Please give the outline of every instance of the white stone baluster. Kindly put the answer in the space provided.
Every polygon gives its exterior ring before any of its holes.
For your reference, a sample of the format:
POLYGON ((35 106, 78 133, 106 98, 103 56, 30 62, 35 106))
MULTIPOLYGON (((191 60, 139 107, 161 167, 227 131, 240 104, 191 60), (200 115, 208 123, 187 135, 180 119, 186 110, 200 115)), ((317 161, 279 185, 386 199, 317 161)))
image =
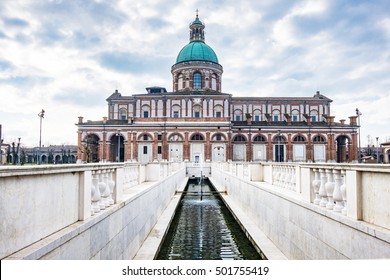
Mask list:
POLYGON ((106 184, 104 182, 103 175, 103 171, 101 170, 98 171, 99 177, 98 187, 100 191, 100 194, 102 198, 99 204, 101 210, 102 210, 106 208, 106 200, 107 196, 106 189, 106 184))
POLYGON ((279 185, 279 167, 277 166, 273 166, 273 185, 279 186, 277 185, 279 185))
POLYGON ((327 177, 327 182, 325 185, 328 201, 326 205, 326 208, 330 210, 333 210, 334 205, 333 194, 335 184, 333 180, 333 173, 331 169, 327 169, 326 171, 327 177))
POLYGON ((343 204, 344 206, 341 212, 343 215, 347 215, 347 200, 346 183, 346 172, 345 170, 341 170, 341 174, 342 184, 340 188, 343 200, 343 204))
POLYGON ((312 184, 315 196, 313 203, 318 206, 321 200, 319 195, 320 181, 320 176, 319 169, 314 168, 313 170, 314 174, 314 181, 313 179, 312 184))
POLYGON ((321 207, 325 207, 326 206, 328 201, 327 198, 327 194, 325 186, 327 179, 326 172, 325 174, 325 169, 321 169, 319 170, 320 174, 320 182, 319 195, 321 198, 321 200, 319 204, 321 207))
POLYGON ((294 191, 296 191, 296 166, 292 166, 291 169, 291 189, 294 191))
POLYGON ((99 180, 96 171, 93 171, 92 174, 92 178, 91 197, 92 202, 91 213, 92 215, 99 212, 100 211, 100 207, 99 203, 101 199, 100 190, 99 191, 98 180, 99 180))
POLYGON ((336 212, 341 212, 341 211, 343 208, 343 199, 341 191, 341 185, 342 181, 341 174, 340 170, 333 170, 335 185, 333 193, 333 198, 336 204, 333 209, 336 212))
POLYGON ((283 166, 281 166, 280 169, 279 185, 279 186, 283 188, 284 187, 285 187, 284 183, 285 183, 286 172, 286 168, 283 166))
POLYGON ((289 189, 290 191, 291 187, 291 177, 290 166, 286 166, 285 169, 284 184, 284 188, 289 189))
POLYGON ((110 205, 114 204, 113 195, 113 193, 115 185, 114 174, 115 176, 115 169, 111 169, 113 170, 110 170, 108 180, 108 184, 110 192, 109 199, 109 203, 110 205))

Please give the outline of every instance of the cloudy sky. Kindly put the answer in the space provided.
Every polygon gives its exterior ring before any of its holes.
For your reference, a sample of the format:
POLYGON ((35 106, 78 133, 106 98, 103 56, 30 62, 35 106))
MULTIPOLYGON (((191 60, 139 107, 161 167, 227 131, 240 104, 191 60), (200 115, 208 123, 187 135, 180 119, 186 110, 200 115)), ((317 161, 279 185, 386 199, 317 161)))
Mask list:
POLYGON ((147 86, 162 86, 172 91, 170 67, 175 63, 176 56, 189 39, 188 25, 195 17, 195 10, 199 8, 199 16, 206 26, 206 43, 214 49, 223 68, 223 91, 238 96, 313 96, 317 90, 333 100, 331 113, 339 120, 354 115, 357 107, 361 112, 361 135, 362 145, 367 144, 367 135, 383 141, 390 137, 390 2, 386 0, 290 0, 245 1, 227 0, 170 1, 149 0, 0 0, 0 123, 3 127, 3 137, 7 143, 20 137, 23 144, 29 146, 39 145, 39 113, 43 108, 46 112, 43 121, 42 141, 43 145, 56 144, 77 144, 77 117, 82 115, 85 119, 98 120, 107 115, 106 98, 117 89, 124 95, 144 93, 147 86))

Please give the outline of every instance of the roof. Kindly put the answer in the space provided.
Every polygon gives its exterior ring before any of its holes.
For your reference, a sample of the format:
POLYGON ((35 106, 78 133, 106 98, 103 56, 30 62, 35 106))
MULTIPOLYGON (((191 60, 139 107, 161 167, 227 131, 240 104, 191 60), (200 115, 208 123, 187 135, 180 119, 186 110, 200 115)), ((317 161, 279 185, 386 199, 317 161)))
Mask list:
POLYGON ((182 48, 182 49, 179 53, 176 60, 176 63, 178 63, 186 61, 207 61, 215 63, 219 64, 218 63, 218 59, 213 49, 205 43, 202 41, 193 41, 188 44, 182 48))

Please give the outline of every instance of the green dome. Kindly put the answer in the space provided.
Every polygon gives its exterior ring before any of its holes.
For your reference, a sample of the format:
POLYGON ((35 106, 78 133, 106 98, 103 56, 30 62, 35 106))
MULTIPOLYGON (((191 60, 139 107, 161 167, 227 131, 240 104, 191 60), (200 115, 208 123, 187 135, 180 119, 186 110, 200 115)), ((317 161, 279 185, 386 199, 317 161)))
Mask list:
POLYGON ((215 53, 211 47, 210 47, 202 41, 192 41, 187 45, 182 48, 177 57, 176 63, 178 63, 186 61, 207 61, 211 62, 218 63, 218 59, 215 53))

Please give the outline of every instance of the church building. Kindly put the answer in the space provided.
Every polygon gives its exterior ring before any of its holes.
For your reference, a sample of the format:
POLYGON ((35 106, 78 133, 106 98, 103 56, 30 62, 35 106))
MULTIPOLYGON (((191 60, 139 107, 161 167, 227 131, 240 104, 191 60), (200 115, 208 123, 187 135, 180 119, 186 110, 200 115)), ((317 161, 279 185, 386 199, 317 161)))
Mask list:
POLYGON ((222 81, 223 69, 213 49, 205 43, 205 26, 197 14, 195 19, 190 25, 190 42, 181 49, 174 64, 171 68, 173 87, 169 93, 164 87, 147 87, 144 94, 123 95, 117 90, 107 98, 108 108, 108 116, 98 121, 85 121, 80 116, 78 123, 78 159, 88 162, 111 161, 135 161, 144 163, 155 161, 191 162, 228 161, 322 162, 346 162, 357 161, 357 137, 358 125, 356 116, 350 116, 348 122, 341 120, 337 123, 331 112, 332 100, 318 92, 306 97, 246 97, 236 96, 222 91, 222 81))

